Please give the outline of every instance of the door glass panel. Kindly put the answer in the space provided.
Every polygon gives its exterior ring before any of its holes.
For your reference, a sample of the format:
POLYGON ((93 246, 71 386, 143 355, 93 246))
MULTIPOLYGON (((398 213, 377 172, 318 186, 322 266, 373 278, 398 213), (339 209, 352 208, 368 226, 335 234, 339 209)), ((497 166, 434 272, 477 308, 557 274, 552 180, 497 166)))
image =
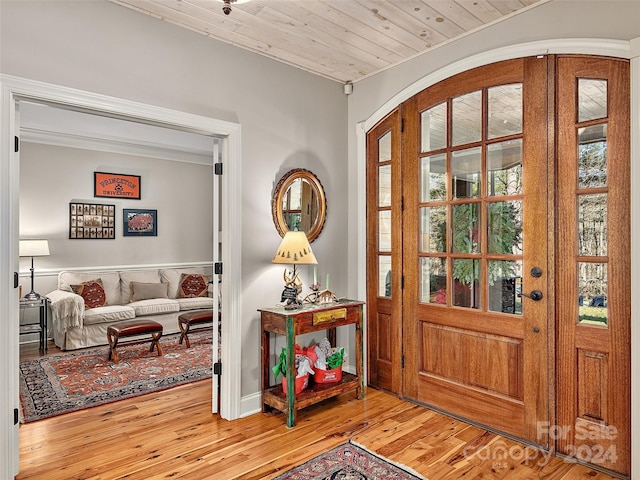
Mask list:
POLYGON ((517 84, 505 85, 494 87, 488 89, 488 138, 491 139, 499 137, 521 133, 522 131, 522 84, 517 84))
POLYGON ((421 202, 441 200, 445 200, 446 196, 446 157, 444 153, 432 156, 421 158, 421 168, 420 172, 421 178, 421 202))
POLYGON ((522 194, 522 139, 508 141, 489 145, 487 159, 488 196, 507 195, 517 195, 522 194))
POLYGON ((382 136, 378 141, 378 161, 382 162, 391 161, 391 132, 389 131, 382 136))
POLYGON ((605 186, 607 182, 607 124, 602 124, 578 129, 578 139, 579 143, 578 148, 578 188, 585 188, 605 186))
POLYGON ((378 248, 380 252, 391 252, 391 210, 378 211, 379 218, 378 227, 379 231, 378 248))
POLYGON ((607 256, 607 194, 578 195, 578 230, 579 256, 607 256))
POLYGON ((488 204, 488 252, 492 254, 522 254, 522 201, 493 202, 488 204))
POLYGON ((378 167, 378 180, 379 184, 378 191, 378 203, 379 207, 391 207, 391 165, 383 165, 378 167))
POLYGON ((579 323, 586 323, 595 325, 606 326, 608 322, 607 291, 607 263, 596 263, 578 262, 578 284, 579 323))
POLYGON ((482 137, 482 95, 481 91, 477 91, 453 99, 452 106, 452 145, 455 146, 480 141, 482 137))
POLYGON ((476 198, 480 196, 481 162, 481 148, 473 148, 465 150, 453 152, 451 167, 452 195, 454 199, 471 198, 476 198))
POLYGON ((489 303, 488 307, 490 311, 515 314, 522 314, 522 299, 521 295, 522 283, 522 261, 489 261, 488 264, 489 303))
POLYGON ((580 78, 578 81, 578 121, 581 122, 594 119, 605 118, 607 115, 607 80, 602 80, 588 79, 580 78))
POLYGON ((426 207, 420 208, 420 248, 421 252, 446 252, 446 206, 438 206, 436 207, 426 207))
POLYGON ((480 241, 479 237, 480 231, 480 221, 479 204, 475 203, 469 203, 453 206, 452 245, 452 252, 457 253, 480 253, 480 241))
POLYGON ((391 297, 391 255, 379 255, 378 264, 379 262, 378 281, 378 295, 382 297, 391 297))
POLYGON ((446 304, 446 275, 447 271, 446 266, 446 259, 442 258, 426 258, 422 257, 420 260, 420 302, 425 303, 446 304))
POLYGON ((479 283, 480 273, 480 260, 476 259, 453 259, 453 305, 477 309, 481 308, 481 303, 479 283))
POLYGON ((423 152, 440 149, 446 147, 447 132, 446 109, 446 103, 441 103, 421 113, 421 151, 423 152))

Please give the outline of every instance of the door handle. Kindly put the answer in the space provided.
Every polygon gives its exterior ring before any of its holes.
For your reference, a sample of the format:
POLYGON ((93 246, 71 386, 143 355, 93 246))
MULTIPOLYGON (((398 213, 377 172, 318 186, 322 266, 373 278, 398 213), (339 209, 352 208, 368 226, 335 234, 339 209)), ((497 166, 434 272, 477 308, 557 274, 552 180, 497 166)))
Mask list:
POLYGON ((522 293, 520 295, 531 299, 535 301, 540 301, 543 297, 543 293, 539 290, 532 290, 530 294, 522 293))

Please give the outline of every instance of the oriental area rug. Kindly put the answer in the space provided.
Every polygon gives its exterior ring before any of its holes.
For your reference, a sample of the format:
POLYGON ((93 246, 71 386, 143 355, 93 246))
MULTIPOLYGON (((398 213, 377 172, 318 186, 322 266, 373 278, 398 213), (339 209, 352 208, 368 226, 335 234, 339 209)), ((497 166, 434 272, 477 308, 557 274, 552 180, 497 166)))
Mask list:
POLYGON ((178 344, 179 334, 168 335, 160 340, 164 356, 159 357, 156 351, 150 353, 150 342, 136 345, 119 345, 117 349, 119 360, 118 365, 108 360, 109 346, 95 347, 52 355, 20 362, 20 396, 23 422, 27 423, 53 416, 162 390, 212 377, 212 331, 206 330, 189 334, 191 348, 186 348, 185 343, 178 344))
POLYGON ((351 442, 348 442, 318 456, 295 468, 275 478, 274 480, 327 480, 331 479, 354 480, 427 480, 407 467, 395 464, 351 442))

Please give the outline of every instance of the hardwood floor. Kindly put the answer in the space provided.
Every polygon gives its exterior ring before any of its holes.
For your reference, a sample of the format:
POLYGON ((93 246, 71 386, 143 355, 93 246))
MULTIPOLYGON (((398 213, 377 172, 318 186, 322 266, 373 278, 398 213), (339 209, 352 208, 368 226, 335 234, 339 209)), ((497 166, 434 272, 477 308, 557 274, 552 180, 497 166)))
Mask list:
POLYGON ((211 382, 207 380, 148 395, 22 425, 19 433, 20 473, 15 479, 90 480, 181 478, 188 479, 270 479, 349 439, 391 460, 409 466, 431 480, 446 479, 537 479, 562 480, 586 478, 599 480, 614 478, 554 456, 549 460, 529 447, 379 391, 368 388, 365 400, 357 400, 352 392, 300 411, 296 427, 287 429, 283 413, 257 414, 233 421, 222 420, 211 412, 211 382))

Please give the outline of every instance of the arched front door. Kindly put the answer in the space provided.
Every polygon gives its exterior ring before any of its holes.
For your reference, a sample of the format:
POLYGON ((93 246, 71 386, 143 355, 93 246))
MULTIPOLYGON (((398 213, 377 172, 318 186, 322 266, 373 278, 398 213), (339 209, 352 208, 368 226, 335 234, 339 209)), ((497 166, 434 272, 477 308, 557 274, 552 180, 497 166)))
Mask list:
POLYGON ((601 58, 540 56, 500 62, 456 75, 415 95, 368 132, 368 284, 369 383, 497 430, 628 475, 629 385, 629 334, 629 260, 622 251, 628 252, 629 162, 628 62, 601 58), (600 443, 582 438, 587 427, 598 441, 615 429, 615 439, 600 443), (614 374, 626 381, 626 391, 606 381, 614 374))

